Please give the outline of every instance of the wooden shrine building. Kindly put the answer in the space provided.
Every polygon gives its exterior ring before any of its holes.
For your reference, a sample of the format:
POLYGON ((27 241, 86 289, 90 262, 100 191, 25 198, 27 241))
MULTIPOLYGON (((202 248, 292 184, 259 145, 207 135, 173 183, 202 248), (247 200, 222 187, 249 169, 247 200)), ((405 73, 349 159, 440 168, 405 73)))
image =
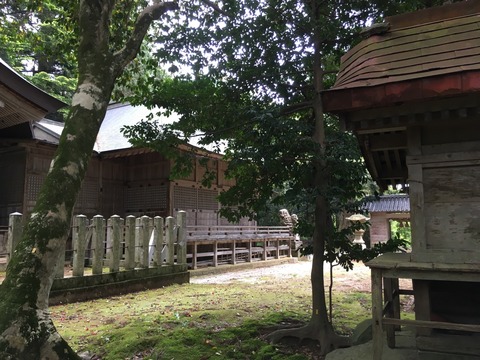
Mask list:
MULTIPOLYGON (((126 104, 113 104, 109 107, 98 136, 86 176, 74 210, 75 214, 83 214, 89 217, 100 214, 106 217, 117 215, 124 217, 128 215, 173 216, 180 210, 187 211, 187 225, 227 225, 227 220, 219 216, 220 205, 217 199, 219 193, 234 184, 234 180, 226 178, 225 173, 227 166, 221 155, 194 146, 196 156, 194 170, 183 179, 170 180, 172 162, 159 153, 145 148, 132 148, 120 131, 121 127, 134 124, 147 117, 151 112, 145 107, 136 107, 126 104), (208 171, 216 174, 210 188, 202 187, 201 182, 206 169, 199 159, 206 159, 208 171)), ((28 214, 33 208, 38 193, 48 170, 64 124, 44 119, 45 115, 66 105, 32 85, 0 59, 0 227, 7 227, 9 213, 17 212, 28 214)), ((160 121, 172 121, 172 118, 161 118, 160 121)), ((240 225, 251 225, 246 219, 240 225)))
POLYGON ((372 272, 372 303, 374 350, 374 360, 382 359, 382 340, 386 333, 389 346, 395 346, 395 330, 404 325, 413 325, 416 330, 416 344, 420 359, 480 359, 480 20, 480 0, 469 0, 444 6, 387 18, 384 24, 368 32, 370 36, 349 51, 343 58, 337 81, 333 88, 324 93, 324 107, 326 111, 338 114, 347 129, 356 134, 369 171, 380 186, 385 188, 390 184, 402 184, 409 191, 412 235, 412 252, 382 255, 368 263, 372 272), (400 319, 398 294, 409 293, 399 288, 399 278, 412 279, 415 304, 415 320, 400 319))

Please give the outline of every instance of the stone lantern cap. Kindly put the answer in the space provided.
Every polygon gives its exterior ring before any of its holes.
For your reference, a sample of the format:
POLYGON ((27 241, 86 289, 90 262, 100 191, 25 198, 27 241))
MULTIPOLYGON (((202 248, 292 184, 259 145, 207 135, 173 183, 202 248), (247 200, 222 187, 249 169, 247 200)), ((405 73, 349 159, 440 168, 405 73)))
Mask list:
POLYGON ((354 214, 349 217, 348 217, 345 219, 353 222, 357 222, 364 223, 369 220, 370 220, 370 218, 365 216, 361 214, 354 214))

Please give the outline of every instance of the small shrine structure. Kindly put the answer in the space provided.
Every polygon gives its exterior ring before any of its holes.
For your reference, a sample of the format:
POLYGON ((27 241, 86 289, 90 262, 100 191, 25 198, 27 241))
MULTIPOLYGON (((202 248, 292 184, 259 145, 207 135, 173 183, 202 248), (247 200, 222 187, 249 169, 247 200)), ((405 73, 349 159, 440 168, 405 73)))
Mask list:
POLYGON ((372 270, 372 315, 373 319, 374 359, 381 360, 385 333, 390 347, 395 347, 395 331, 406 325, 416 328, 416 345, 420 359, 480 359, 480 95, 480 0, 469 0, 384 19, 385 23, 365 33, 367 37, 344 56, 336 84, 323 95, 325 111, 339 115, 346 129, 356 134, 369 171, 380 187, 400 184, 409 191, 412 238, 412 253, 397 253, 381 255, 367 264, 372 270), (400 317, 399 295, 413 293, 415 304, 415 320, 404 319, 400 317), (400 278, 412 279, 413 291, 398 288, 400 278))

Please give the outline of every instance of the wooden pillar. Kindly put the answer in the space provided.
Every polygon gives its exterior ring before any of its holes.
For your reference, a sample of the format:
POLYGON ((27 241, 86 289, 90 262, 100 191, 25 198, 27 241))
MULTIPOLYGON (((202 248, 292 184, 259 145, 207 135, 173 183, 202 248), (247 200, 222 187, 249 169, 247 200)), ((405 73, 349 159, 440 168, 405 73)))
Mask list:
POLYGON ((117 215, 113 215, 108 221, 108 225, 110 236, 110 244, 111 248, 109 252, 109 264, 110 272, 118 272, 120 265, 120 249, 122 233, 121 229, 121 225, 122 219, 117 215))
POLYGON ((103 268, 104 243, 105 239, 105 222, 103 216, 97 215, 93 217, 92 226, 93 226, 92 241, 92 248, 93 252, 92 265, 92 274, 102 274, 103 268))
MULTIPOLYGON (((416 280, 414 279, 412 280, 415 299, 415 320, 420 320, 431 321, 431 308, 429 292, 430 288, 429 286, 429 282, 424 280, 416 280)), ((431 328, 416 327, 416 334, 420 336, 429 336, 433 330, 431 328)))
POLYGON ((177 245, 176 249, 177 257, 177 264, 187 264, 186 256, 187 250, 186 233, 187 235, 186 228, 186 212, 182 210, 177 213, 177 245))
POLYGON ((236 263, 236 242, 234 238, 231 246, 232 254, 232 258, 231 262, 234 266, 236 263))
MULTIPOLYGON (((386 317, 391 318, 395 318, 394 301, 395 296, 394 289, 394 285, 393 283, 394 279, 388 278, 384 278, 384 297, 385 301, 384 301, 387 305, 386 317)), ((385 327, 387 338, 387 343, 390 348, 395 348, 395 325, 385 325, 385 327)))
POLYGON ((218 266, 218 244, 217 240, 214 240, 213 245, 213 266, 216 267, 218 266))
POLYGON ((166 264, 169 265, 174 265, 174 247, 176 239, 175 238, 175 219, 170 216, 166 218, 165 232, 166 238, 165 251, 166 249, 166 264))
POLYGON ((253 258, 253 252, 252 241, 250 238, 247 243, 248 252, 248 256, 247 260, 248 262, 252 262, 253 258))
POLYGON ((126 217, 125 226, 125 257, 124 264, 125 270, 133 270, 135 267, 135 233, 136 221, 135 216, 131 215, 126 217))
POLYGON ((137 249, 138 253, 139 265, 140 268, 149 268, 149 246, 151 231, 153 227, 153 221, 150 217, 146 216, 142 216, 140 219, 140 225, 138 231, 139 236, 137 249))
POLYGON ((73 225, 72 239, 73 255, 73 263, 72 276, 84 276, 85 256, 85 251, 87 239, 87 217, 84 215, 79 215, 74 218, 73 225))
POLYGON ((197 243, 194 240, 192 243, 192 269, 197 269, 198 265, 197 261, 198 247, 197 243))
POLYGON ((8 251, 7 260, 7 265, 12 256, 16 246, 20 240, 22 236, 23 231, 22 220, 23 214, 16 212, 9 215, 9 222, 7 240, 7 253, 8 251))
POLYGON ((373 360, 382 360, 383 344, 383 329, 382 325, 383 311, 382 286, 382 269, 371 268, 371 280, 372 302, 372 326, 373 348, 373 360))
POLYGON ((154 236, 153 240, 154 252, 153 260, 154 266, 160 267, 159 266, 163 265, 162 254, 163 247, 164 243, 164 218, 157 216, 154 218, 154 236))

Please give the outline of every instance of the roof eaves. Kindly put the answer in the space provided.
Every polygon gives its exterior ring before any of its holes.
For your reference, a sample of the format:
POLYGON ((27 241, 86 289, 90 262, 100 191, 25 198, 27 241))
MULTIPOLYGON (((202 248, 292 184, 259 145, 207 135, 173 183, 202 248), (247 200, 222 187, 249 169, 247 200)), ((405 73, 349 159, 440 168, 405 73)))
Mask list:
POLYGON ((38 107, 42 108, 48 113, 56 112, 56 111, 61 108, 68 105, 50 95, 37 87, 25 79, 0 58, 0 82, 13 91, 21 95, 38 107))

